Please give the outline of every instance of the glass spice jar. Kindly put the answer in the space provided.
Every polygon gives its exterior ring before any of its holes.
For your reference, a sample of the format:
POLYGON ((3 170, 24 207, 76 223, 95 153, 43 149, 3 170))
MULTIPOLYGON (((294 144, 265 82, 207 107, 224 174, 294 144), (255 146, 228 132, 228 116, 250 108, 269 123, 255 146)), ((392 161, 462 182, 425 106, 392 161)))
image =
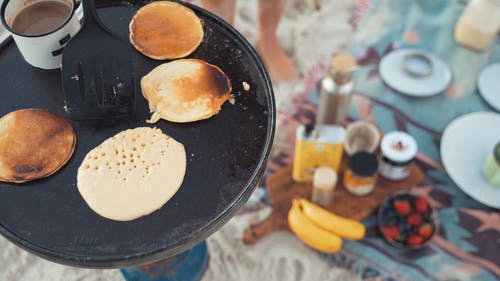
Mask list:
POLYGON ((325 207, 328 207, 328 204, 332 196, 333 191, 337 182, 337 174, 333 168, 325 166, 324 167, 320 167, 315 170, 313 177, 313 185, 312 200, 313 202, 325 207))
POLYGON ((344 173, 343 182, 344 186, 346 190, 355 195, 363 196, 368 194, 372 192, 375 186, 377 178, 378 161, 376 156, 377 155, 362 151, 354 154, 350 157, 349 162, 349 166, 344 173))

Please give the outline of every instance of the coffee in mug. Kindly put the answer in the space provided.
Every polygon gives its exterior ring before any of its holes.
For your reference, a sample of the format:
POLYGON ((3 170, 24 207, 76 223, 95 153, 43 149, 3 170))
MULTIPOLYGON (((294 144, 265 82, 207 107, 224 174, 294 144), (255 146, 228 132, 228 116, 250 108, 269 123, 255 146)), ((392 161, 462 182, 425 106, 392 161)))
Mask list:
POLYGON ((74 0, 33 0, 29 1, 19 0, 4 0, 1 9, 1 20, 3 25, 11 34, 17 46, 25 60, 33 66, 44 69, 55 69, 60 68, 63 48, 67 43, 80 29, 81 25, 75 10, 76 5, 74 0))
POLYGON ((41 1, 25 7, 15 16, 10 24, 11 28, 16 32, 24 35, 33 36, 38 36, 52 31, 63 25, 66 20, 70 15, 72 6, 65 2, 59 1, 41 1))

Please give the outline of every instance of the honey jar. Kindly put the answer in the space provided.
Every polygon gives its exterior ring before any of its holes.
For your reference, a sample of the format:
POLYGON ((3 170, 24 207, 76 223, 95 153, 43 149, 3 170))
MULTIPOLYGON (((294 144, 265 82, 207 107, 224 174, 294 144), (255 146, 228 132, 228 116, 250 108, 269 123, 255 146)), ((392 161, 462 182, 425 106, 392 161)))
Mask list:
POLYGON ((357 152, 350 157, 349 162, 348 169, 344 172, 343 183, 346 190, 353 194, 361 196, 366 195, 372 192, 375 186, 377 178, 377 174, 378 162, 376 155, 367 152, 361 151, 362 152, 357 152))

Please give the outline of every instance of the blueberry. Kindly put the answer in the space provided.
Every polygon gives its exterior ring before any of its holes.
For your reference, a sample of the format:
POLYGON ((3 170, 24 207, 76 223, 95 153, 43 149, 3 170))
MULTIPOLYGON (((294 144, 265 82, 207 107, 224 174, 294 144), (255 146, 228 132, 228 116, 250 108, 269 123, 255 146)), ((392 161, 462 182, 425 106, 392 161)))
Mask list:
POLYGON ((387 218, 389 218, 394 216, 394 212, 392 210, 388 208, 384 208, 382 212, 382 215, 384 219, 387 218))
POLYGON ((400 234, 400 235, 396 237, 395 241, 401 243, 403 243, 404 244, 406 240, 406 235, 400 234))
POLYGON ((401 233, 405 236, 409 235, 411 232, 411 226, 405 221, 400 221, 398 224, 398 228, 399 228, 401 233))
POLYGON ((433 221, 432 216, 432 212, 427 212, 423 214, 423 216, 424 220, 428 222, 432 222, 433 221))
POLYGON ((418 234, 419 231, 418 227, 411 226, 410 231, 410 233, 414 234, 418 234))
POLYGON ((399 221, 398 217, 394 216, 395 217, 390 217, 385 219, 386 224, 391 225, 397 225, 399 221))
POLYGON ((397 225, 400 230, 403 231, 406 227, 406 222, 403 221, 399 221, 397 225))
POLYGON ((411 203, 414 199, 414 196, 410 194, 403 194, 399 196, 400 201, 401 200, 405 200, 411 203))

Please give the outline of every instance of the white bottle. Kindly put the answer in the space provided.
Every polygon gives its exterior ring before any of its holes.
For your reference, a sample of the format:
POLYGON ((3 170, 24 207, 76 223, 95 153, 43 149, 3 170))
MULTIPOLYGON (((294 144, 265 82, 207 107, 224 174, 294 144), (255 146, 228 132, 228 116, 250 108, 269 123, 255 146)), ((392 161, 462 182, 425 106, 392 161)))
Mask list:
POLYGON ((456 25, 454 35, 456 42, 466 47, 478 51, 483 51, 489 48, 493 43, 500 28, 500 0, 471 0, 463 12, 456 25))

